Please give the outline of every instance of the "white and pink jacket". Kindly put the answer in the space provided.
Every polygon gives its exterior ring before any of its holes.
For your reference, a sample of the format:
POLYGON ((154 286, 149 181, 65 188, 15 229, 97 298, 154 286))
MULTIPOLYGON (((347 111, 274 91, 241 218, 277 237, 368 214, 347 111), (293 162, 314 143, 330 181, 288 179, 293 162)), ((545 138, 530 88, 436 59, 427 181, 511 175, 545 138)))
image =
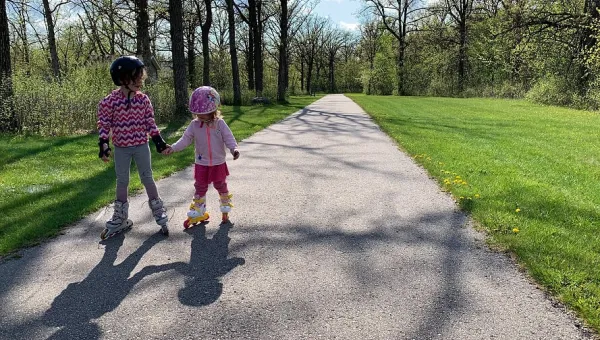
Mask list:
POLYGON ((193 120, 186 129, 183 135, 175 144, 171 145, 173 151, 177 152, 182 150, 193 142, 195 145, 195 163, 200 165, 209 166, 213 166, 222 164, 226 162, 227 148, 232 153, 237 147, 236 140, 226 122, 222 118, 218 118, 209 124, 197 120, 193 120))

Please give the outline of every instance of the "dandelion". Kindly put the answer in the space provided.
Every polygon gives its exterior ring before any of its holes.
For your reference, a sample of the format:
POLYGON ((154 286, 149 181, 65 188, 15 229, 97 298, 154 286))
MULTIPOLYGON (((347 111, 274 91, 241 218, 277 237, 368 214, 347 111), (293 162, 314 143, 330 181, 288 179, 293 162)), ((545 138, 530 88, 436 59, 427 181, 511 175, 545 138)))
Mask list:
POLYGON ((516 234, 520 232, 521 231, 517 228, 513 228, 512 230, 514 234, 515 233, 516 234))
POLYGON ((480 194, 475 194, 474 197, 476 198, 480 198, 480 194))
POLYGON ((522 210, 520 208, 516 208, 515 212, 518 213, 522 210))

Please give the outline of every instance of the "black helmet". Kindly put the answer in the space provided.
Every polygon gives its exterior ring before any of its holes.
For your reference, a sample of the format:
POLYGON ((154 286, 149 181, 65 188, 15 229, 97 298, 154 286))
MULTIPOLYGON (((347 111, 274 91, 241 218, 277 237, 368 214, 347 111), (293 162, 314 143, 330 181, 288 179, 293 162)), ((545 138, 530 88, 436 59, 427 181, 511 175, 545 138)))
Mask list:
POLYGON ((114 61, 111 65, 110 70, 111 77, 115 85, 120 86, 122 85, 121 82, 123 75, 130 75, 136 71, 137 69, 141 69, 145 67, 144 63, 141 60, 134 56, 121 56, 114 61))

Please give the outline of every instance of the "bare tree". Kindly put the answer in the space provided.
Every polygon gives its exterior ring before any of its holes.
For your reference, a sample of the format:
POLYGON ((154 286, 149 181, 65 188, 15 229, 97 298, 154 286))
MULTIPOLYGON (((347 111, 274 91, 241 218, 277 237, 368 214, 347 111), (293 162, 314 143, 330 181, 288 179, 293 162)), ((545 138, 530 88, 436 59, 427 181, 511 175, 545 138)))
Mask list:
POLYGON ((51 65, 54 77, 57 79, 60 79, 60 65, 58 56, 56 40, 55 35, 55 23, 53 17, 54 13, 62 6, 70 2, 68 1, 62 1, 58 3, 52 8, 50 6, 49 0, 42 0, 43 6, 43 12, 46 24, 47 31, 48 35, 48 46, 50 53, 51 65))
POLYGON ((329 92, 334 94, 337 90, 335 82, 335 63, 338 52, 342 47, 345 42, 344 32, 338 28, 329 26, 325 31, 323 35, 323 46, 326 52, 327 56, 328 68, 328 72, 329 92))
POLYGON ((316 65, 317 55, 320 47, 319 45, 324 30, 327 25, 328 21, 327 19, 312 15, 307 17, 302 27, 294 37, 293 43, 298 52, 301 62, 301 78, 304 78, 304 74, 306 74, 305 81, 306 87, 306 91, 311 92, 314 90, 312 86, 313 74, 316 65))

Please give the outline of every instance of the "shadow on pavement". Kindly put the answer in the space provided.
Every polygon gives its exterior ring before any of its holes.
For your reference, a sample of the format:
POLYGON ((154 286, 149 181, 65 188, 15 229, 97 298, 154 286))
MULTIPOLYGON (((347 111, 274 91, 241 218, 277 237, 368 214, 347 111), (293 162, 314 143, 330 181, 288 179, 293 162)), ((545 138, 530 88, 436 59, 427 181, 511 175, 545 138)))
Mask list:
POLYGON ((228 259, 228 247, 231 239, 228 234, 233 225, 230 223, 222 223, 219 227, 218 231, 213 235, 212 239, 208 239, 206 235, 206 227, 204 223, 185 231, 193 237, 191 248, 191 254, 189 263, 186 267, 179 270, 181 274, 185 275, 185 286, 179 290, 178 295, 179 300, 182 304, 190 306, 203 306, 208 305, 214 302, 221 296, 223 289, 223 285, 219 279, 236 267, 245 264, 245 259, 237 257, 228 259))
POLYGON ((91 320, 96 319, 118 307, 135 285, 145 277, 164 270, 161 266, 147 266, 130 278, 129 277, 132 271, 137 265, 142 257, 155 245, 166 238, 161 234, 157 233, 150 237, 134 252, 118 265, 113 265, 117 258, 119 248, 124 244, 124 234, 120 234, 106 241, 105 253, 102 259, 83 281, 75 283, 70 283, 64 291, 54 299, 50 309, 45 312, 42 319, 47 326, 62 327, 58 332, 52 335, 49 339, 96 339, 101 337, 101 329, 91 320))

